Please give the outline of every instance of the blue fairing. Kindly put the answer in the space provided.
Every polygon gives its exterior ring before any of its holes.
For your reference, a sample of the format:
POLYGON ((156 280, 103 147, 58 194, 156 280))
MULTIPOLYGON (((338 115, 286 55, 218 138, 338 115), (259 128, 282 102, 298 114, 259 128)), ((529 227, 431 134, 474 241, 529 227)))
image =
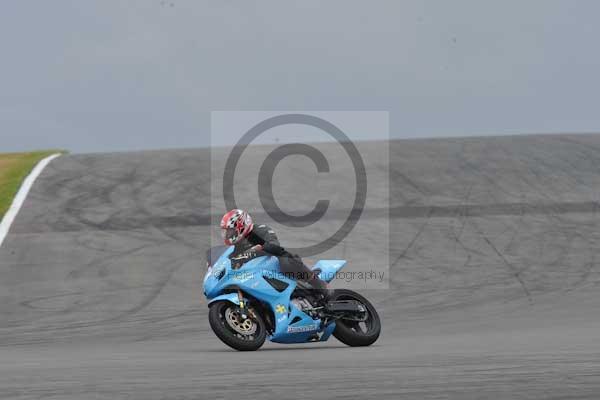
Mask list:
POLYGON ((209 300, 208 305, 217 301, 228 301, 234 304, 239 305, 239 297, 237 293, 230 293, 226 294, 223 294, 209 300))
MULTIPOLYGON (((217 301, 228 301, 239 305, 239 300, 237 292, 224 293, 226 289, 237 288, 244 293, 266 304, 273 312, 275 327, 273 334, 268 338, 272 341, 283 343, 299 343, 314 340, 316 334, 321 341, 327 340, 335 327, 335 323, 324 324, 320 319, 314 319, 296 307, 291 301, 291 296, 296 287, 296 282, 286 277, 279 272, 279 264, 277 258, 273 256, 266 256, 258 257, 244 264, 242 268, 236 270, 232 269, 229 257, 233 250, 233 245, 224 252, 208 270, 204 279, 204 293, 210 304, 217 301), (283 291, 278 292, 266 279, 276 279, 288 285, 283 291), (295 320, 294 324, 289 322, 295 320)), ((335 273, 344 266, 345 260, 324 260, 318 262, 314 268, 319 268, 322 279, 328 282, 335 277, 335 273)))
POLYGON ((335 278, 336 274, 339 270, 345 266, 346 262, 345 260, 320 260, 314 265, 313 270, 319 269, 321 271, 318 275, 320 279, 326 282, 330 282, 335 278))

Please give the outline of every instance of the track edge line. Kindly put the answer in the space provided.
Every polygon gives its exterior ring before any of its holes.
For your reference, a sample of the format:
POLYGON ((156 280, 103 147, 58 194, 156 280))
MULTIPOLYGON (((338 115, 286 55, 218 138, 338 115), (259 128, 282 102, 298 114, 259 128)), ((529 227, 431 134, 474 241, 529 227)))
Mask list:
POLYGON ((50 162, 61 155, 61 153, 55 153, 39 161, 24 180, 19 189, 8 210, 0 222, 0 248, 7 235, 13 222, 27 197, 27 196, 35 181, 50 162))

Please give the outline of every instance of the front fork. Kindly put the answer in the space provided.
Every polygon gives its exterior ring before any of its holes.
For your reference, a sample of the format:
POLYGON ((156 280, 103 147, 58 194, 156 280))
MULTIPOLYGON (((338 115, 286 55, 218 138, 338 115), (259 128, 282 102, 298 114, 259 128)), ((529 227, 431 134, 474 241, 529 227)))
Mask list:
POLYGON ((245 303, 243 298, 243 294, 241 290, 239 288, 237 291, 238 295, 239 307, 240 311, 240 315, 244 320, 247 319, 247 312, 246 314, 247 307, 245 303))
POLYGON ((242 291, 239 289, 237 290, 239 305, 240 315, 243 320, 247 319, 248 317, 249 316, 256 320, 257 318, 255 312, 254 314, 254 309, 249 307, 247 302, 245 301, 244 300, 242 291))

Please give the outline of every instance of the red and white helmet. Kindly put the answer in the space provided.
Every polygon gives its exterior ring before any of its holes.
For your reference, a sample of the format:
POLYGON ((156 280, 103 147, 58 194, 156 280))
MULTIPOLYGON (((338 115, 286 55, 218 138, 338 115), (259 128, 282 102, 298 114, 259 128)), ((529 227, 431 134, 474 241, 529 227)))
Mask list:
POLYGON ((225 214, 222 219, 220 224, 222 237, 226 245, 233 245, 249 235, 253 228, 253 221, 250 215, 246 211, 239 209, 233 209, 225 214))

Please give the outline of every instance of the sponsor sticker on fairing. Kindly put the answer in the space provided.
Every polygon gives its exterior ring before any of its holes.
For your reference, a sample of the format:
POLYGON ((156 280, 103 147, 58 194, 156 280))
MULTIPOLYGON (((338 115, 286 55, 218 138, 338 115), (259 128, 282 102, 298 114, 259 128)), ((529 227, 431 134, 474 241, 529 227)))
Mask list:
POLYGON ((290 326, 287 328, 287 332, 290 333, 296 333, 309 332, 313 331, 318 330, 318 326, 314 324, 312 325, 300 326, 296 327, 290 326))

